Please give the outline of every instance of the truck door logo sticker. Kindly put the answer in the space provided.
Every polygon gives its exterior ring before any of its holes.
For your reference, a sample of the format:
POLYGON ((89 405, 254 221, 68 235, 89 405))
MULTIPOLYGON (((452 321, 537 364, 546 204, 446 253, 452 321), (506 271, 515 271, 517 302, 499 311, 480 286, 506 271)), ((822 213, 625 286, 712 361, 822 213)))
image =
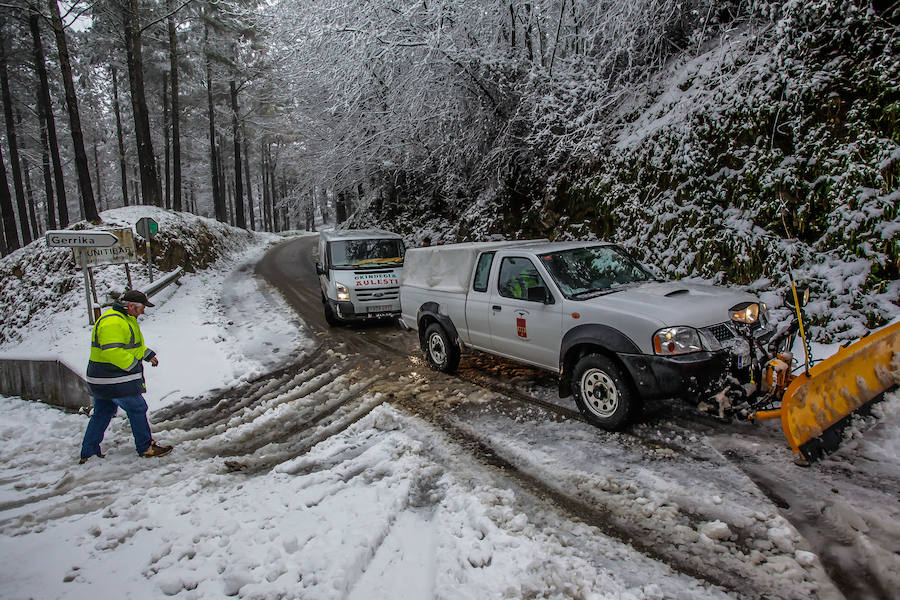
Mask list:
POLYGON ((516 318, 517 335, 523 338, 527 338, 526 319, 522 318, 516 318))

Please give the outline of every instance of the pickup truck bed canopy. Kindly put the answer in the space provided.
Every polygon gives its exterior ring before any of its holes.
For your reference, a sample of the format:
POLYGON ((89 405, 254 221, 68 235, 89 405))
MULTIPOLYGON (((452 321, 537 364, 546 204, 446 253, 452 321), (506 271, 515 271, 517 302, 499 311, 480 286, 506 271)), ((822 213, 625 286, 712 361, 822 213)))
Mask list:
POLYGON ((483 242, 462 243, 420 248, 408 249, 405 256, 403 274, 401 278, 401 285, 418 287, 449 292, 463 293, 467 291, 477 257, 482 252, 488 250, 547 241, 548 240, 535 240, 483 242))

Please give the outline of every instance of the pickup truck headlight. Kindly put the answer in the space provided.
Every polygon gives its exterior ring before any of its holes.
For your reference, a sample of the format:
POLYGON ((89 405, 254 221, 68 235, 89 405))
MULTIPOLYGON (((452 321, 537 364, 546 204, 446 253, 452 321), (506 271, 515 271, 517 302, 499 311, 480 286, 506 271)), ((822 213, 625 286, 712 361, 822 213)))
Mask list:
POLYGON ((348 288, 344 285, 336 282, 335 284, 337 300, 342 301, 350 301, 350 292, 348 288))
POLYGON ((663 355, 675 355, 684 354, 701 351, 703 348, 701 342, 699 333, 696 329, 689 327, 670 327, 659 330, 653 335, 653 344, 656 354, 663 355))
POLYGON ((760 311, 760 305, 757 303, 751 303, 742 303, 731 308, 730 311, 732 320, 738 323, 751 324, 755 323, 759 319, 760 311))

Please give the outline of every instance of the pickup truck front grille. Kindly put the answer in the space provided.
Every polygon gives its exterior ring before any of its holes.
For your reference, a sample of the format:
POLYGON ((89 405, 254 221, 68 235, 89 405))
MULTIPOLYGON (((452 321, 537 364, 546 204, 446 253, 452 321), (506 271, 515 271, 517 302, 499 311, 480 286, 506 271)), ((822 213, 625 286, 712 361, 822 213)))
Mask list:
MULTIPOLYGON (((726 322, 710 326, 704 329, 713 335, 720 343, 735 338, 736 334, 731 324, 726 322)), ((762 327, 762 323, 759 320, 750 325, 750 331, 754 332, 758 330, 762 327)))
POLYGON ((374 302, 383 303, 389 301, 397 300, 399 297, 399 287, 396 286, 371 289, 357 290, 355 291, 356 297, 360 302, 374 302))
POLYGON ((722 342, 734 338, 735 334, 728 323, 722 323, 705 328, 720 342, 722 342))

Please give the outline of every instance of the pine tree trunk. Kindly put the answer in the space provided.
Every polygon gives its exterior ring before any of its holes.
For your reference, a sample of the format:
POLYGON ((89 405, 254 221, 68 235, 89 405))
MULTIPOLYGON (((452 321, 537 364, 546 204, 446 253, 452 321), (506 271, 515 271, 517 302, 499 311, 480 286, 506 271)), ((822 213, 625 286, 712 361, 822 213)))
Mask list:
POLYGON ((262 198, 261 214, 263 231, 269 231, 269 221, 268 216, 269 198, 268 175, 268 168, 267 145, 262 139, 260 142, 260 166, 261 176, 262 198))
POLYGON ((42 169, 45 191, 45 199, 47 215, 47 229, 53 230, 57 229, 54 199, 54 194, 52 182, 52 176, 48 146, 47 135, 44 117, 39 109, 39 119, 41 147, 42 169))
POLYGON ((225 162, 222 151, 222 143, 221 136, 217 134, 216 148, 216 152, 218 160, 218 171, 217 175, 218 181, 218 186, 220 191, 221 211, 223 218, 221 222, 230 223, 229 216, 228 205, 226 195, 226 182, 224 173, 225 169, 225 162))
POLYGON ((164 117, 163 121, 164 141, 164 189, 165 209, 171 209, 170 159, 169 112, 168 93, 167 95, 168 74, 164 72, 163 81, 163 103, 164 117))
POLYGON ((248 205, 248 209, 250 220, 250 229, 255 232, 256 228, 254 209, 254 205, 250 172, 249 156, 250 152, 250 147, 246 133, 246 126, 241 122, 241 130, 244 149, 244 173, 246 181, 246 186, 248 205))
MULTIPOLYGON (((67 200, 63 173, 58 144, 58 140, 53 113, 43 48, 39 27, 39 13, 33 9, 29 14, 29 23, 32 35, 35 70, 39 79, 38 102, 39 114, 46 129, 50 157, 52 161, 55 184, 56 206, 58 213, 59 220, 58 227, 63 228, 68 226, 69 220, 67 200)), ((48 197, 48 214, 50 213, 49 206, 51 201, 48 197)))
POLYGON ((27 206, 23 184, 20 159, 19 155, 15 124, 13 114, 12 98, 9 86, 7 64, 6 41, 2 34, 2 28, 0 28, 0 89, 2 93, 11 171, 12 173, 22 239, 22 245, 28 245, 32 240, 31 228, 28 219, 27 206))
POLYGON ((269 169, 270 197, 270 216, 271 220, 270 229, 273 233, 279 231, 277 220, 278 201, 275 171, 275 164, 272 162, 270 153, 269 169))
POLYGON ((133 116, 143 203, 161 207, 161 196, 158 171, 153 147, 143 74, 142 49, 142 41, 139 14, 139 0, 130 0, 124 15, 124 31, 133 116))
POLYGON ((65 33, 56 0, 48 0, 52 25, 56 39, 59 58, 59 66, 62 73, 69 119, 70 130, 73 142, 76 170, 81 196, 81 206, 84 214, 84 218, 92 222, 99 222, 100 220, 95 203, 84 142, 77 99, 65 33))
MULTIPOLYGON (((40 229, 38 217, 39 215, 38 207, 35 201, 30 172, 30 166, 26 157, 23 154, 22 159, 23 180, 24 180, 29 217, 32 234, 35 239, 40 238, 40 229)), ((23 122, 21 112, 17 110, 16 115, 17 125, 21 131, 23 122)))
POLYGON ((117 139, 119 155, 119 162, 123 201, 123 206, 129 206, 128 181, 124 137, 122 128, 119 96, 117 78, 117 71, 115 67, 111 67, 111 75, 113 87, 114 110, 116 122, 117 139))
POLYGON ((208 42, 209 28, 205 22, 204 27, 204 40, 206 75, 207 100, 209 131, 210 165, 212 184, 213 202, 216 221, 225 222, 226 218, 219 182, 219 170, 216 144, 215 119, 211 76, 211 59, 209 53, 208 42))
POLYGON ((2 153, 2 147, 0 147, 0 215, 2 215, 4 236, 2 247, 3 254, 4 256, 10 252, 19 248, 20 244, 13 207, 11 194, 9 188, 5 165, 2 153))
MULTIPOLYGON (((171 112, 172 134, 172 208, 176 211, 182 211, 182 189, 180 127, 179 91, 178 76, 178 56, 176 32, 174 22, 174 18, 171 13, 167 20, 167 25, 169 44, 169 52, 171 79, 171 112)), ((173 1, 168 2, 170 13, 173 11, 173 1)))
POLYGON ((232 122, 234 146, 234 168, 235 210, 234 214, 235 220, 235 225, 240 228, 246 229, 246 220, 243 203, 242 161, 241 156, 241 145, 240 130, 238 120, 238 98, 235 81, 231 80, 229 83, 232 109, 232 122))
POLYGON ((97 184, 97 201, 100 212, 103 210, 103 188, 99 163, 99 155, 96 140, 93 145, 93 151, 95 163, 95 177, 97 184))

